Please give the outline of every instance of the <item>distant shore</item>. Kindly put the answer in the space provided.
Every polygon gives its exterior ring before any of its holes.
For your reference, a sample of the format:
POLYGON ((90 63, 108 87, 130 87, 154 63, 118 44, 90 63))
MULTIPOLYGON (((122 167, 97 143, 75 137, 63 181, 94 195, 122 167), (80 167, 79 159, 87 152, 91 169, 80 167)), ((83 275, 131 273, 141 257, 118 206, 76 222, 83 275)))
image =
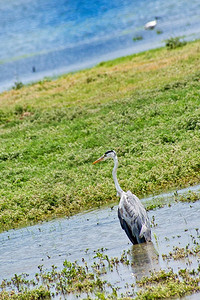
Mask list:
MULTIPOLYGON (((106 61, 133 54, 164 46, 164 42, 160 42, 153 44, 148 42, 147 44, 141 43, 133 43, 133 47, 127 49, 123 49, 115 51, 105 54, 99 56, 82 62, 74 63, 68 66, 62 66, 52 69, 44 71, 39 71, 35 66, 35 72, 32 72, 31 66, 38 64, 34 57, 23 59, 15 62, 17 70, 20 64, 25 64, 27 70, 29 70, 28 74, 22 75, 24 74, 18 75, 14 78, 0 82, 0 92, 7 90, 11 88, 15 85, 15 82, 22 82, 23 84, 27 84, 35 82, 42 80, 47 77, 53 79, 68 73, 90 68, 94 66, 103 61, 106 61)), ((8 63, 3 67, 6 68, 10 65, 8 63)), ((44 59, 46 60, 46 55, 44 55, 44 59)), ((5 70, 1 71, 5 74, 5 70)), ((0 67, 1 69, 1 64, 0 67)))
MULTIPOLYGON (((38 56, 32 56, 22 59, 17 59, 14 61, 0 64, 0 74, 3 74, 0 77, 0 92, 10 89, 14 87, 16 83, 20 82, 23 84, 28 84, 36 82, 44 79, 45 78, 50 78, 54 79, 65 74, 82 70, 92 67, 104 61, 107 61, 121 57, 134 54, 153 49, 159 48, 165 46, 165 41, 163 37, 162 38, 154 41, 148 40, 140 40, 133 42, 131 47, 126 48, 122 48, 115 51, 105 50, 105 54, 103 48, 97 56, 95 52, 97 45, 90 45, 90 47, 82 50, 84 52, 88 50, 88 52, 83 58, 75 59, 79 57, 80 49, 73 49, 73 58, 67 66, 66 62, 63 60, 62 62, 62 56, 66 56, 68 49, 61 50, 56 53, 43 54, 38 56), (51 66, 51 60, 54 61, 55 59, 55 55, 58 55, 60 61, 57 66, 51 66), (50 69, 47 68, 49 64, 50 69), (15 71, 18 70, 18 73, 15 71)), ((198 34, 193 34, 190 36, 184 38, 184 40, 189 41, 196 39, 196 37, 200 37, 200 33, 198 34)))

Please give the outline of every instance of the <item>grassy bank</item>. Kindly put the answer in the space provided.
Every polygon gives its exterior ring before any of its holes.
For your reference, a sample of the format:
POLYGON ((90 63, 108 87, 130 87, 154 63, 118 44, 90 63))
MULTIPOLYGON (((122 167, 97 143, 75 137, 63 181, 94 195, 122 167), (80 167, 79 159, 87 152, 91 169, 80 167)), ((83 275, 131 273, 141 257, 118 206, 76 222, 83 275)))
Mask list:
POLYGON ((111 176, 112 162, 106 162, 93 167, 92 162, 109 149, 114 149, 118 152, 120 166, 118 172, 119 182, 124 190, 130 190, 140 196, 182 186, 199 183, 200 157, 199 137, 200 139, 200 40, 173 50, 159 49, 103 63, 94 68, 61 77, 55 81, 45 80, 29 86, 23 86, 0 95, 0 208, 0 231, 14 227, 33 223, 54 217, 70 215, 94 207, 117 201, 114 185, 111 176))

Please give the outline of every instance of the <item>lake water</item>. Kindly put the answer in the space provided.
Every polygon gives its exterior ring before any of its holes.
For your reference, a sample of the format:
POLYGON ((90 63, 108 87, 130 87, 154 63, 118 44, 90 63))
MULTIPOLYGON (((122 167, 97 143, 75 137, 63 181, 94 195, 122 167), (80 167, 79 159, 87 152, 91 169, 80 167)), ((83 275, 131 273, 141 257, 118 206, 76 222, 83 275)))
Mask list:
POLYGON ((186 40, 192 40, 200 37, 200 1, 175 0, 95 0, 91 1, 71 0, 33 0, 0 0, 0 91, 12 86, 17 80, 25 83, 35 80, 41 79, 45 76, 56 76, 60 74, 92 66, 102 61, 164 45, 167 38, 184 35, 186 40), (159 16, 158 25, 154 31, 144 31, 144 23, 153 20, 155 16, 159 16), (132 41, 135 37, 142 37, 142 40, 132 41), (157 30, 163 33, 158 34, 157 30))
MULTIPOLYGON (((45 268, 50 269, 53 264, 61 268, 64 260, 74 262, 76 259, 80 264, 82 257, 87 261, 92 261, 95 250, 103 248, 107 249, 105 253, 110 257, 120 257, 124 250, 130 250, 130 259, 132 263, 131 269, 123 267, 119 269, 117 273, 107 275, 110 282, 121 288, 119 292, 125 292, 124 283, 132 284, 135 280, 148 275, 150 271, 172 268, 176 273, 181 268, 197 268, 199 256, 191 258, 188 265, 188 260, 166 261, 162 259, 162 254, 168 254, 176 246, 185 248, 188 244, 192 245, 193 237, 197 236, 200 225, 199 214, 200 216, 200 201, 193 203, 177 203, 148 213, 150 220, 154 219, 152 230, 153 243, 147 244, 131 245, 124 231, 121 229, 117 215, 117 207, 100 209, 82 214, 77 215, 71 218, 65 218, 17 230, 11 230, 0 234, 0 284, 3 278, 9 279, 15 274, 28 273, 31 279, 38 270, 38 265, 44 265, 45 268)), ((200 186, 190 187, 190 191, 199 191, 200 186)), ((169 201, 171 194, 163 194, 162 197, 169 201)), ((149 201, 150 198, 141 200, 142 202, 149 201)), ((178 191, 179 195, 187 190, 178 191)), ((199 299, 195 295, 193 299, 199 299)))

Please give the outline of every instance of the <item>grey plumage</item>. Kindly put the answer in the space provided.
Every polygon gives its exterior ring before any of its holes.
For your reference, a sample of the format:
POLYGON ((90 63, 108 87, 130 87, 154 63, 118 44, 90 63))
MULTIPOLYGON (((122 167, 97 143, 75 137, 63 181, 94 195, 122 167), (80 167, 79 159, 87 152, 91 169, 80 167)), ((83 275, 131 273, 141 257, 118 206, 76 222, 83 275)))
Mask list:
POLYGON ((139 199, 133 194, 129 191, 127 192, 123 192, 121 195, 120 201, 118 209, 118 216, 122 227, 125 231, 129 238, 133 244, 137 244, 149 241, 151 241, 151 234, 150 223, 145 209, 139 199))
POLYGON ((145 242, 151 241, 151 231, 150 224, 147 213, 144 207, 136 195, 132 194, 130 191, 124 192, 121 188, 118 182, 116 174, 117 173, 118 161, 117 156, 115 151, 109 149, 106 153, 93 163, 94 164, 107 159, 111 157, 114 161, 114 166, 112 174, 115 185, 117 191, 117 195, 120 196, 120 201, 118 209, 118 215, 122 229, 125 231, 128 237, 133 244, 137 244, 145 242))

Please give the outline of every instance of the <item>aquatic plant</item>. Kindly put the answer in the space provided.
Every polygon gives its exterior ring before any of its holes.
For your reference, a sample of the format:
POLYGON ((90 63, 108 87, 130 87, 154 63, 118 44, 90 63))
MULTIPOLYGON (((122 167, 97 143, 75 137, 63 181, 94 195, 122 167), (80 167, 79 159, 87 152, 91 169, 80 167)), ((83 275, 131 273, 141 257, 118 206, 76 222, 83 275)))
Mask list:
POLYGON ((143 39, 143 37, 138 35, 139 36, 134 36, 133 39, 134 43, 136 41, 139 41, 143 39))
POLYGON ((82 297, 87 300, 98 299, 149 299, 158 299, 176 297, 180 297, 200 291, 200 268, 192 269, 187 265, 188 256, 192 256, 198 260, 200 250, 199 245, 200 237, 197 229, 196 234, 191 237, 191 244, 184 248, 174 247, 173 251, 161 256, 165 259, 170 260, 184 260, 186 267, 181 269, 176 273, 171 269, 156 271, 151 271, 148 276, 143 277, 135 282, 124 282, 124 289, 126 292, 121 293, 116 281, 114 285, 109 282, 109 278, 114 270, 118 275, 121 266, 125 267, 131 273, 134 267, 130 262, 131 254, 131 250, 124 250, 120 257, 110 258, 106 253, 107 249, 102 248, 94 251, 93 261, 88 262, 86 258, 82 258, 81 263, 65 260, 63 263, 63 268, 59 269, 53 264, 50 270, 46 270, 43 265, 38 265, 38 271, 33 279, 29 279, 29 274, 14 275, 10 280, 4 279, 1 283, 0 299, 51 299, 54 297, 62 297, 66 298, 70 295, 77 297, 82 297), (137 286, 137 292, 135 289, 137 286))
POLYGON ((168 39, 167 39, 165 44, 168 50, 169 49, 175 49, 186 45, 186 41, 181 41, 179 37, 172 37, 168 39))
POLYGON ((199 201, 200 197, 200 193, 198 192, 193 192, 189 191, 189 192, 182 195, 180 195, 176 194, 175 197, 175 201, 178 202, 194 202, 199 201))
POLYGON ((166 271, 162 270, 153 274, 148 278, 144 278, 138 283, 142 288, 137 294, 136 299, 161 299, 175 297, 182 297, 185 295, 192 293, 199 292, 200 288, 199 284, 200 282, 200 278, 193 278, 188 271, 184 271, 180 270, 178 275, 171 271, 166 271))
POLYGON ((24 86, 22 82, 18 81, 14 83, 13 89, 18 90, 20 89, 24 86))
MULTIPOLYGON (((38 271, 35 276, 30 278, 29 274, 16 274, 10 279, 4 279, 0 285, 2 292, 0 292, 0 299, 36 299, 63 298, 67 299, 72 296, 84 299, 134 299, 144 299, 163 298, 165 293, 170 297, 176 296, 176 297, 197 292, 199 288, 200 269, 199 265, 200 251, 200 236, 198 227, 184 232, 183 226, 183 234, 185 234, 188 242, 185 247, 180 247, 178 242, 181 235, 172 236, 174 246, 172 251, 168 251, 166 246, 166 253, 161 255, 167 267, 157 272, 153 268, 159 266, 157 252, 155 257, 150 250, 154 246, 150 244, 137 245, 142 247, 129 246, 117 257, 109 257, 108 252, 109 249, 103 247, 96 250, 87 249, 83 252, 84 257, 80 257, 78 261, 65 260, 60 268, 54 265, 50 268, 46 269, 43 264, 38 266, 38 271), (169 267, 179 260, 181 261, 182 268, 175 272, 169 267), (140 265, 145 263, 145 277, 141 278, 139 274, 144 272, 140 265), (115 279, 113 283, 112 277, 115 279)), ((154 239, 158 249, 160 237, 154 234, 154 239)), ((156 219, 152 217, 153 226, 156 228, 156 219)), ((166 241, 170 241, 170 236, 166 236, 166 241)), ((180 205, 185 206, 185 204, 180 205)))
POLYGON ((44 300, 48 300, 52 299, 50 291, 49 290, 43 287, 39 287, 41 288, 34 289, 34 288, 30 290, 22 292, 17 294, 13 291, 10 292, 4 291, 0 293, 0 299, 3 300, 34 300, 40 299, 44 300))

